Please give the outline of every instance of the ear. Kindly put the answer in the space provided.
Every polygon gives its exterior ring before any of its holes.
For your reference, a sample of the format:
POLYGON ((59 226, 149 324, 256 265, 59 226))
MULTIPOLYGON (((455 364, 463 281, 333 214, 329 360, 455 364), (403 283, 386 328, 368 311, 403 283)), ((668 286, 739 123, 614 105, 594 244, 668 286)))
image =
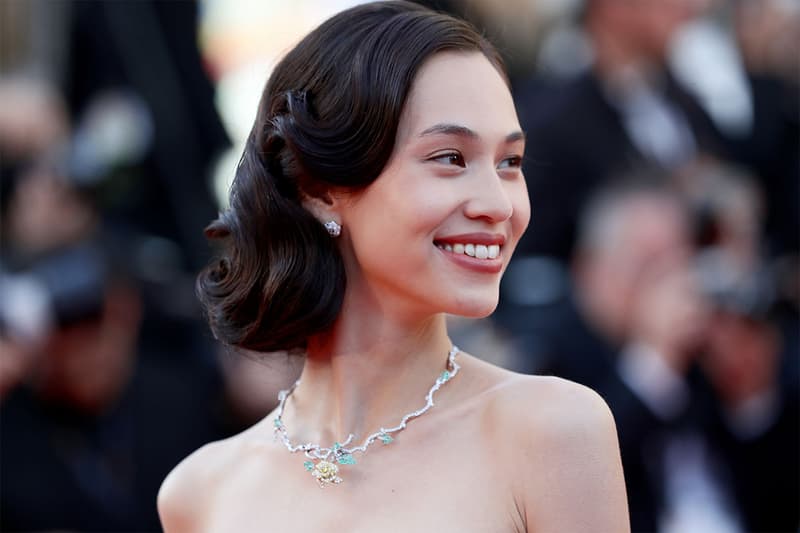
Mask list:
POLYGON ((324 223, 333 220, 339 223, 341 222, 339 210, 340 199, 336 194, 331 191, 327 191, 317 195, 312 196, 307 194, 303 196, 302 203, 303 207, 313 214, 321 223, 324 223))
POLYGON ((352 192, 345 188, 335 187, 331 187, 326 190, 314 195, 308 194, 303 194, 302 205, 322 224, 332 221, 341 224, 346 211, 347 206, 352 202, 352 192))

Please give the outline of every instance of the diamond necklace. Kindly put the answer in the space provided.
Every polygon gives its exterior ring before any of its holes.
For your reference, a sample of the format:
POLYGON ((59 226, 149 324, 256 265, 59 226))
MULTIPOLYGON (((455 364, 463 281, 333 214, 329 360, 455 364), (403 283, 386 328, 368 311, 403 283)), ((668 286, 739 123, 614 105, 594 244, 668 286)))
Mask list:
POLYGON ((446 368, 436 379, 426 396, 426 404, 421 408, 405 415, 395 427, 383 428, 368 436, 360 446, 347 447, 355 437, 352 433, 342 443, 336 442, 329 448, 312 443, 292 444, 282 417, 286 401, 300 382, 299 378, 290 389, 280 391, 278 396, 279 404, 274 422, 274 430, 276 438, 280 438, 289 451, 293 453, 302 451, 309 460, 304 462, 304 467, 318 482, 321 488, 328 484, 338 484, 342 482, 337 464, 342 465, 352 465, 356 464, 353 453, 358 452, 365 453, 368 447, 379 439, 383 445, 388 445, 394 440, 391 434, 404 430, 409 421, 426 413, 434 404, 433 395, 445 383, 452 379, 458 372, 460 367, 455 361, 455 357, 459 350, 455 345, 449 351, 446 368))

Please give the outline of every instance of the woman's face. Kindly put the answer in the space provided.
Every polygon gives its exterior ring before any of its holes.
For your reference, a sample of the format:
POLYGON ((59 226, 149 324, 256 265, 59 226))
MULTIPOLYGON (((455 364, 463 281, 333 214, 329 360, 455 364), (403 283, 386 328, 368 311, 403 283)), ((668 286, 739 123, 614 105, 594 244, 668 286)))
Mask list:
POLYGON ((367 189, 344 198, 338 211, 344 228, 341 243, 346 266, 350 296, 361 294, 386 309, 394 309, 416 316, 443 312, 473 317, 487 316, 497 305, 500 278, 530 218, 528 195, 520 166, 525 144, 509 89, 493 65, 480 53, 443 52, 427 60, 418 73, 405 104, 392 157, 381 175, 367 189))

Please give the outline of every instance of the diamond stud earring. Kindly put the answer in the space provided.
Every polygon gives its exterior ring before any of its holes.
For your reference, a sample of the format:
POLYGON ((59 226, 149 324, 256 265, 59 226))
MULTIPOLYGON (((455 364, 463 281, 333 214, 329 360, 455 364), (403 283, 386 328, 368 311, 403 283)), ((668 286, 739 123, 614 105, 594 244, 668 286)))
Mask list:
POLYGON ((338 237, 341 232, 341 225, 334 221, 331 220, 324 223, 325 228, 332 237, 338 237))

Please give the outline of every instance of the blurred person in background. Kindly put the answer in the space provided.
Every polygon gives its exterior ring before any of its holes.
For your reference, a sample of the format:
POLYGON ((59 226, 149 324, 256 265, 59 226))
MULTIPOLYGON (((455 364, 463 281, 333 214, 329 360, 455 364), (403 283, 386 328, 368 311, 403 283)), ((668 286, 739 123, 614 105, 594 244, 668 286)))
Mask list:
MULTIPOLYGON (((524 167, 532 205, 532 225, 506 275, 500 305, 494 319, 498 328, 510 334, 519 357, 531 372, 551 372, 590 385, 606 397, 618 420, 634 530, 705 531, 787 531, 798 529, 798 274, 797 250, 800 155, 798 148, 797 38, 800 18, 796 2, 750 1, 722 2, 584 0, 579 18, 586 39, 582 46, 542 48, 549 70, 538 70, 533 84, 517 86, 520 117, 530 142, 524 167), (599 220, 587 210, 587 201, 623 174, 637 182, 659 181, 683 215, 666 208, 626 215, 628 234, 618 230, 613 254, 587 253, 584 237, 599 220), (741 60, 744 70, 743 83, 752 114, 749 130, 733 131, 712 111, 726 102, 731 87, 718 84, 727 65, 698 59, 711 57, 705 41, 688 39, 687 27, 710 15, 732 33, 732 61, 741 60), (639 274, 647 243, 683 253, 668 253, 684 275, 658 275, 642 284, 639 274), (685 75, 686 56, 702 66, 685 75), (704 95, 695 89, 704 85, 716 90, 704 95), (578 219, 590 220, 578 236, 578 219), (657 236, 672 234, 671 245, 657 236), (694 478, 688 465, 700 465, 694 478), (651 379, 637 386, 637 377, 651 379), (561 79, 545 80, 555 72, 561 79)), ((624 201, 609 211, 625 212, 624 201)))
MULTIPOLYGON (((213 416, 219 396, 214 373, 176 364, 164 346, 158 353, 154 343, 141 342, 142 292, 132 270, 126 242, 130 236, 100 225, 100 215, 87 199, 56 173, 43 167, 20 174, 3 217, 4 239, 3 270, 0 280, 0 339, 4 360, 25 357, 11 371, 3 364, 0 445, 2 488, 0 495, 0 528, 12 531, 63 529, 90 531, 130 531, 157 530, 158 524, 153 504, 160 479, 189 449, 221 435, 213 416)), ((202 343, 193 342, 192 349, 203 350, 202 343)))
POLYGON ((775 0, 739 0, 734 2, 734 29, 743 63, 745 67, 752 100, 753 124, 748 134, 733 140, 731 153, 754 174, 761 190, 765 216, 764 231, 767 257, 788 259, 800 270, 800 153, 800 66, 797 59, 800 54, 800 5, 797 1, 775 0))
POLYGON ((681 27, 700 13, 702 2, 694 0, 584 0, 580 19, 590 45, 590 63, 569 78, 553 81, 548 87, 530 91, 520 84, 517 94, 522 123, 531 141, 524 168, 537 231, 527 232, 520 249, 523 254, 549 256, 568 262, 575 241, 576 221, 586 201, 596 187, 615 176, 628 173, 642 166, 651 165, 673 172, 708 154, 724 154, 724 146, 714 125, 692 96, 675 82, 667 67, 667 51, 672 38, 681 27))
MULTIPOLYGON (((688 217, 680 200, 665 190, 642 184, 610 188, 599 193, 585 212, 573 266, 574 299, 569 317, 554 334, 562 336, 553 341, 550 363, 541 370, 559 375, 571 375, 601 393, 609 402, 620 426, 620 439, 634 531, 654 531, 663 527, 663 516, 680 505, 669 500, 665 478, 668 473, 663 463, 667 438, 683 425, 693 430, 688 408, 690 393, 686 380, 701 341, 709 310, 691 274, 692 242, 688 217)), ((699 467, 708 475, 709 467, 700 463, 686 468, 699 467)), ((717 479, 712 485, 718 490, 723 484, 717 479)), ((718 504, 708 512, 720 512, 718 504)))
MULTIPOLYGON (((0 135, 4 140, 3 167, 26 164, 15 145, 27 139, 49 135, 48 130, 60 131, 60 138, 46 144, 46 158, 63 169, 61 174, 92 196, 107 221, 132 228, 172 246, 171 252, 162 247, 162 261, 179 272, 189 272, 185 280, 162 283, 164 289, 177 285, 190 289, 178 302, 193 301, 191 271, 205 263, 210 253, 200 230, 216 211, 209 185, 211 162, 230 143, 213 105, 213 87, 204 70, 197 46, 197 4, 193 2, 53 2, 37 0, 3 3, 3 29, 10 46, 4 51, 0 92, 5 104, 0 115, 0 135), (54 95, 60 105, 34 109, 34 102, 45 101, 40 95, 54 95)), ((3 189, 12 187, 15 171, 3 172, 3 189)))
POLYGON ((708 196, 691 204, 662 179, 638 175, 603 188, 592 197, 583 216, 571 272, 560 271, 555 263, 531 263, 538 277, 525 285, 504 287, 507 306, 499 320, 516 341, 518 352, 535 355, 528 371, 566 377, 596 389, 609 403, 618 423, 633 531, 789 531, 797 526, 798 471, 797 358, 796 322, 776 322, 769 312, 773 305, 758 246, 759 205, 753 184, 738 175, 709 175, 708 196), (548 300, 536 301, 535 295, 548 295, 548 300))
POLYGON ((745 167, 753 176, 762 192, 766 216, 762 229, 765 249, 769 258, 793 256, 795 262, 800 243, 800 152, 800 97, 800 64, 796 61, 800 51, 800 3, 793 0, 716 0, 705 16, 694 20, 679 31, 670 47, 669 64, 676 77, 698 100, 724 136, 730 161, 745 167))
POLYGON ((200 314, 193 292, 193 272, 210 254, 201 229, 216 210, 208 187, 209 163, 229 143, 213 107, 213 89, 202 67, 196 44, 197 4, 190 2, 0 2, 3 47, 0 86, 0 200, 2 204, 0 275, 0 441, 0 527, 4 530, 68 529, 92 531, 158 530, 155 499, 160 479, 191 449, 227 434, 234 404, 224 393, 237 385, 222 383, 211 338, 199 330, 200 314))
POLYGON ((798 328, 796 300, 778 290, 782 279, 769 260, 769 254, 775 250, 762 238, 765 218, 765 196, 752 176, 733 168, 719 167, 696 177, 703 186, 695 188, 694 209, 698 214, 696 272, 704 293, 713 306, 703 351, 698 363, 719 405, 719 417, 711 423, 716 446, 732 473, 734 491, 745 529, 749 531, 792 531, 800 522, 800 478, 797 474, 800 470, 800 332, 798 328))

